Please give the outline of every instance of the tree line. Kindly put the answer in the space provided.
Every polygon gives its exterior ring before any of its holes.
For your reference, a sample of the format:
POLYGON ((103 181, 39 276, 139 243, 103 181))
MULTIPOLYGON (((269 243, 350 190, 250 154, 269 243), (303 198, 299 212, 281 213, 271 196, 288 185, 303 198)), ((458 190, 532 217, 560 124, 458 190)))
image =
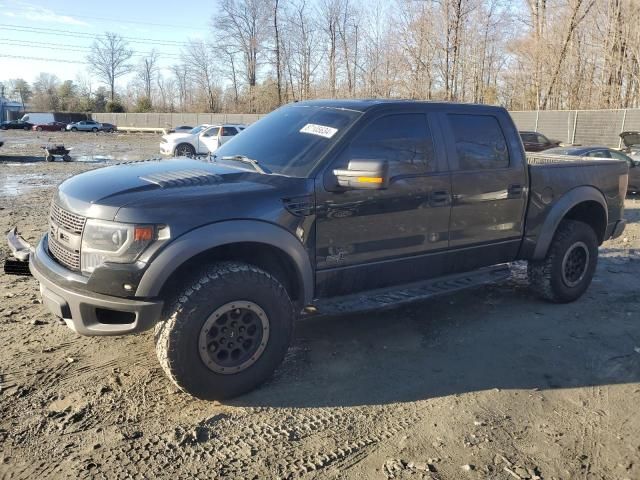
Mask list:
POLYGON ((314 98, 404 98, 501 104, 512 110, 553 109, 624 108, 640 107, 640 2, 634 0, 343 0, 218 0, 211 20, 209 39, 186 40, 179 60, 169 67, 160 68, 161 51, 152 51, 135 64, 128 42, 116 33, 106 33, 94 42, 87 60, 92 75, 62 82, 52 75, 42 73, 32 85, 20 79, 9 81, 9 91, 33 108, 86 111, 240 112, 255 113, 267 112, 284 103, 314 98), (125 87, 116 89, 119 79, 129 79, 125 87), (99 80, 100 86, 93 85, 92 77, 99 80))

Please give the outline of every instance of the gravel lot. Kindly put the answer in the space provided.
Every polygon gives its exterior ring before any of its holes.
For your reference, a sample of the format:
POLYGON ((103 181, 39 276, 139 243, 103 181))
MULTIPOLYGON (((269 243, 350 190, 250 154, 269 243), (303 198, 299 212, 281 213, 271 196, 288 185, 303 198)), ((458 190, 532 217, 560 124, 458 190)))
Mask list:
MULTIPOLYGON (((622 238, 603 244, 597 276, 584 298, 570 305, 553 305, 537 301, 527 290, 523 267, 515 264, 510 281, 382 313, 352 315, 298 322, 293 348, 273 379, 258 390, 224 404, 196 400, 176 391, 158 367, 150 334, 118 338, 79 337, 47 313, 39 301, 37 283, 31 278, 0 275, 0 478, 319 478, 352 479, 421 478, 444 479, 639 479, 640 474, 640 200, 627 199, 627 217, 631 223, 622 238)), ((158 135, 8 132, 3 134, 8 143, 0 149, 0 229, 3 233, 16 224, 27 239, 35 243, 45 229, 49 200, 57 183, 70 176, 115 161, 157 156, 158 135), (43 163, 39 146, 49 138, 73 147, 74 163, 43 163)), ((2 243, 0 253, 4 257, 9 250, 2 243)))

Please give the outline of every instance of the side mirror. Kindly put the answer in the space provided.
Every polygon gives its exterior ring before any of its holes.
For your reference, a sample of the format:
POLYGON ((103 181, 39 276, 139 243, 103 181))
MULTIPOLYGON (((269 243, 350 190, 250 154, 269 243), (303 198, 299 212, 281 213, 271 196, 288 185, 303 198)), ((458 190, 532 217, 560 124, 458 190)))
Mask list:
POLYGON ((346 170, 342 169, 337 169, 333 171, 339 186, 348 189, 364 189, 375 190, 387 188, 389 179, 389 166, 387 160, 372 160, 361 159, 350 161, 346 170))

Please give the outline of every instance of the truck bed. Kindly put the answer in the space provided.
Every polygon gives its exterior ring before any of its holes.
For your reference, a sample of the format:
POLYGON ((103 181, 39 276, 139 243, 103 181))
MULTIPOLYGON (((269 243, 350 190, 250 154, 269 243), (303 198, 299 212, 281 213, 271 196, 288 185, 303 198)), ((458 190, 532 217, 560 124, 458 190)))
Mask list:
POLYGON ((619 219, 623 217, 624 201, 626 193, 628 178, 628 166, 625 161, 613 159, 546 154, 541 152, 527 154, 527 158, 529 174, 529 203, 525 218, 526 232, 523 248, 525 257, 527 256, 528 248, 536 243, 540 230, 552 207, 565 195, 571 191, 582 187, 587 188, 596 188, 604 197, 607 204, 609 219, 619 219))

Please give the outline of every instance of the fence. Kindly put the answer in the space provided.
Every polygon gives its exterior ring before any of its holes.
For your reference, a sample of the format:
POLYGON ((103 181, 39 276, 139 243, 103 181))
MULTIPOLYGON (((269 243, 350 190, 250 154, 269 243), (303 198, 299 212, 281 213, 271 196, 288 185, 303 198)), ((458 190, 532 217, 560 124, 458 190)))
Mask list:
POLYGON ((635 130, 640 131, 640 109, 621 109, 619 110, 582 110, 560 111, 514 111, 510 113, 519 130, 535 130, 549 137, 566 143, 583 145, 592 144, 606 145, 612 147, 621 147, 620 132, 635 130))
POLYGON ((105 122, 114 124, 124 127, 157 128, 165 128, 183 125, 195 126, 201 124, 232 123, 242 123, 249 124, 254 122, 265 115, 255 114, 228 114, 206 113, 93 113, 92 118, 99 122, 105 122))
MULTIPOLYGON (((559 111, 516 111, 510 112, 519 130, 535 130, 549 137, 566 143, 579 144, 600 144, 619 148, 621 140, 618 135, 621 131, 640 130, 640 109, 622 109, 620 110, 581 110, 559 111)), ((224 123, 242 123, 249 124, 264 116, 260 114, 175 113, 94 113, 93 118, 98 121, 112 123, 123 127, 164 128, 182 125, 190 125, 224 123)))

